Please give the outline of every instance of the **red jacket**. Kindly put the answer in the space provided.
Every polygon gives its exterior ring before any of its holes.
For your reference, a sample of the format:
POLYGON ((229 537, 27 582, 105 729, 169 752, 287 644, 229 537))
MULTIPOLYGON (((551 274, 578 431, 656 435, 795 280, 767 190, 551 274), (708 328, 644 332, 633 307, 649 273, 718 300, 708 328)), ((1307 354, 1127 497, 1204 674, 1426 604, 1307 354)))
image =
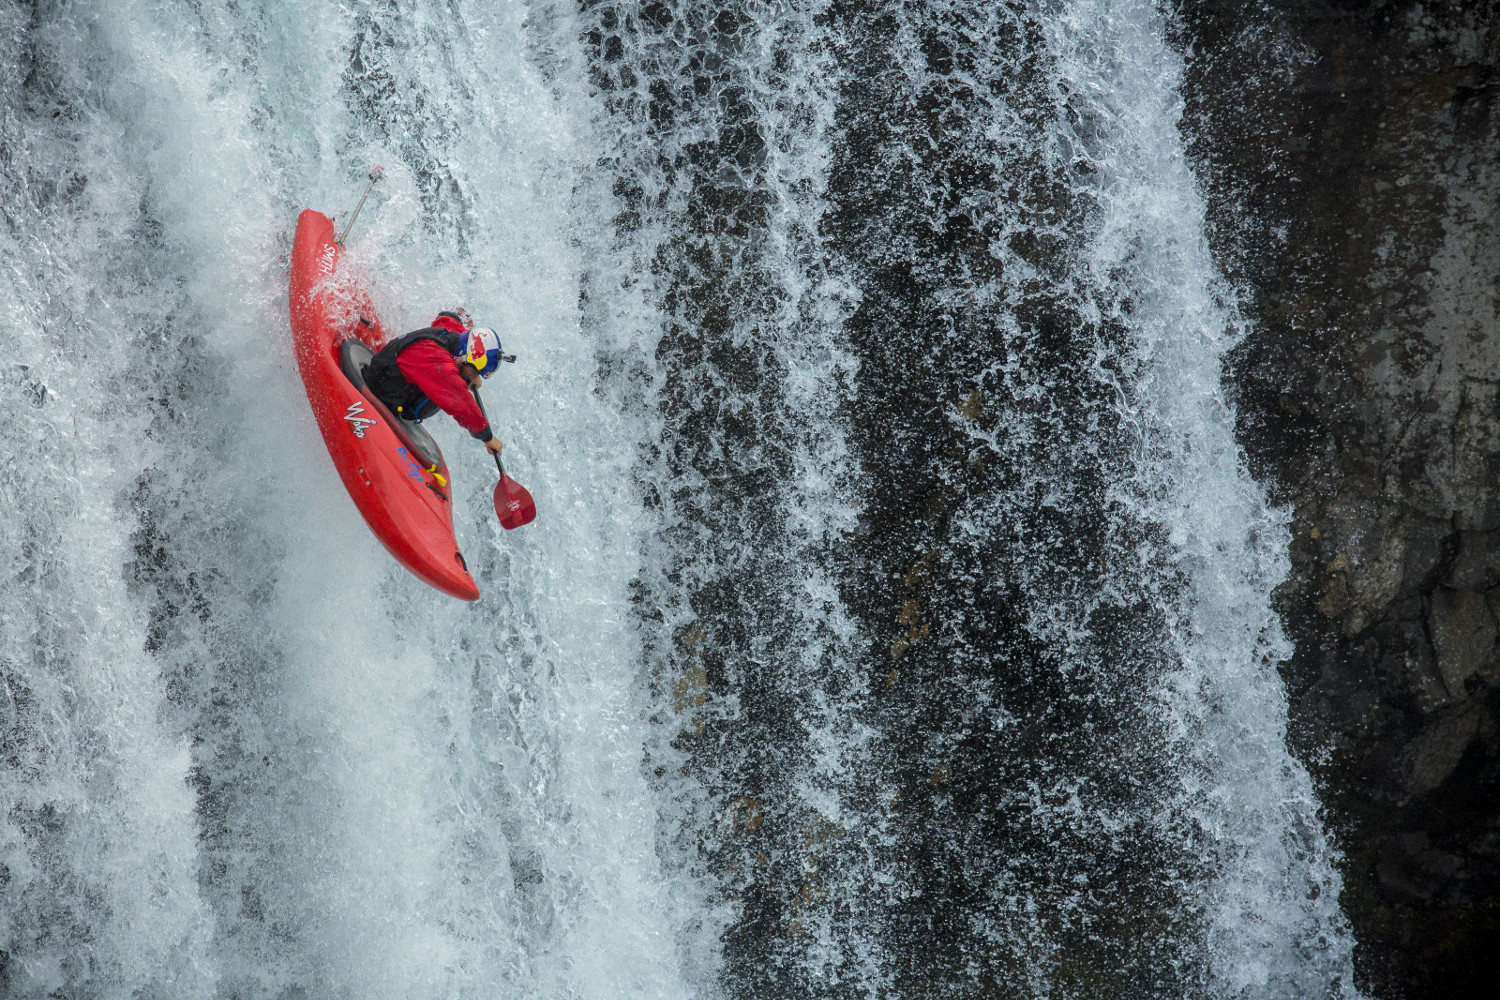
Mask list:
MULTIPOLYGON (((488 422, 479 408, 467 382, 460 375, 457 359, 434 340, 424 339, 413 342, 399 352, 396 358, 397 366, 403 377, 419 389, 436 405, 451 416, 470 433, 487 438, 488 422)), ((432 325, 456 333, 463 333, 463 327, 449 317, 439 316, 432 325)))

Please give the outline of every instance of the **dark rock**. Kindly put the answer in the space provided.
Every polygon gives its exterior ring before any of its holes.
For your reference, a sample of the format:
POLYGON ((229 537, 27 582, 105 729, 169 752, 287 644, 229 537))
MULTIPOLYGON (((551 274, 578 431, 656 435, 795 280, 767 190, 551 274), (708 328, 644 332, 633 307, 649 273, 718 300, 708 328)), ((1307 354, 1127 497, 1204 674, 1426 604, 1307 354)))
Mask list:
POLYGON ((1454 772, 1480 730, 1484 715, 1477 705, 1464 704, 1438 716, 1429 724, 1423 725, 1417 735, 1405 744, 1401 773, 1403 801, 1430 793, 1442 786, 1454 772))
POLYGON ((1484 594, 1473 591, 1438 588, 1432 594, 1429 621, 1438 669, 1450 695, 1458 700, 1466 696, 1465 683, 1471 675, 1482 672, 1490 680, 1496 666, 1495 645, 1497 634, 1496 623, 1484 594))
POLYGON ((1446 584, 1454 588, 1487 591, 1500 585, 1500 532, 1483 532, 1466 531, 1458 533, 1457 550, 1455 560, 1447 575, 1446 584))
POLYGON ((1394 902, 1416 905, 1429 903, 1463 866, 1462 858, 1449 853, 1431 849, 1428 835, 1423 832, 1401 834, 1387 842, 1375 867, 1381 892, 1394 902))
POLYGON ((1359 984, 1379 998, 1465 995, 1492 981, 1500 909, 1500 765, 1495 734, 1500 667, 1500 309, 1500 12, 1492 2, 1403 0, 1241 4, 1202 0, 1179 7, 1188 63, 1185 128, 1210 200, 1210 238, 1220 264, 1242 295, 1252 330, 1227 360, 1226 374, 1238 406, 1240 438, 1253 470, 1294 513, 1291 573, 1276 598, 1297 651, 1283 669, 1292 696, 1289 740, 1322 788, 1331 826, 1346 854, 1344 906, 1356 934, 1359 984))

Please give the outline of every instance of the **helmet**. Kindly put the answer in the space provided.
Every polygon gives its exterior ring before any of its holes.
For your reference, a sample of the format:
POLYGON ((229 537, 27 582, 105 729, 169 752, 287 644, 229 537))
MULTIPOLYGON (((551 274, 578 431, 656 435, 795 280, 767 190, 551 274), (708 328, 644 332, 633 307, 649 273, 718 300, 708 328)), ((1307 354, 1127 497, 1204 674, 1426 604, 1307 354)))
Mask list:
POLYGON ((493 328, 473 328, 461 335, 458 356, 460 363, 466 362, 474 366, 482 376, 487 378, 496 370, 500 362, 501 344, 497 333, 493 328))

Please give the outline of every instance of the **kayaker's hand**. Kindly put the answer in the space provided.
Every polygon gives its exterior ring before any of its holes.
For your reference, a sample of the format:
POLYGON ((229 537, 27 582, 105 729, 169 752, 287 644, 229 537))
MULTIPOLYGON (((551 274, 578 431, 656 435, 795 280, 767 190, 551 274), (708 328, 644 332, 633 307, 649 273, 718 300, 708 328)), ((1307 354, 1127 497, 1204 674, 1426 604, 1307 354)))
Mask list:
POLYGON ((495 437, 484 443, 487 449, 498 455, 502 453, 503 444, 499 438, 495 437))

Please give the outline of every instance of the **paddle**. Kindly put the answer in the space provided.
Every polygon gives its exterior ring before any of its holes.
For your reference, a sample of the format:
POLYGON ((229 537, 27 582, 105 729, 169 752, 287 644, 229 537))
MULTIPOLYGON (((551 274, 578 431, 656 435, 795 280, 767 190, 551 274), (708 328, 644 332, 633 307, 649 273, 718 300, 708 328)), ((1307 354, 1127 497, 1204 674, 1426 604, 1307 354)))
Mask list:
POLYGON ((372 187, 383 175, 384 169, 382 165, 375 165, 368 174, 368 182, 359 202, 345 226, 343 232, 336 237, 336 242, 339 246, 343 246, 352 227, 359 214, 372 187))
MULTIPOLYGON (((494 507, 502 525, 507 531, 529 523, 536 518, 535 502, 528 491, 506 474, 498 453, 491 452, 501 478, 494 491, 494 507)), ((488 419, 477 388, 472 388, 473 394, 482 414, 488 419)))

